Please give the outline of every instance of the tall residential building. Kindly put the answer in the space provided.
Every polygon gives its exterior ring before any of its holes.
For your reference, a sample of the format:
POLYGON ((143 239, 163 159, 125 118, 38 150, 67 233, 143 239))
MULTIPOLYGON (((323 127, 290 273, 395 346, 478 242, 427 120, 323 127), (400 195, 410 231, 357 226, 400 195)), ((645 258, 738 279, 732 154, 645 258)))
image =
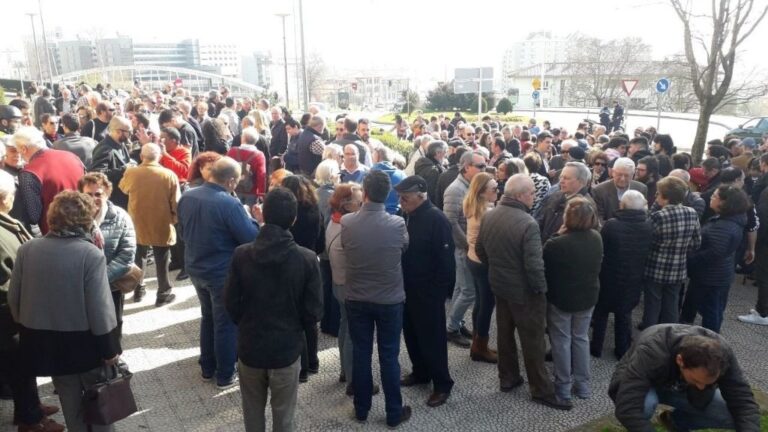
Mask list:
POLYGON ((505 93, 513 85, 509 75, 514 71, 545 63, 551 63, 557 60, 558 53, 564 53, 567 47, 567 39, 561 37, 555 36, 549 31, 531 32, 525 40, 513 43, 504 53, 502 65, 502 73, 500 78, 501 90, 505 93))
POLYGON ((96 57, 92 42, 89 40, 72 40, 68 41, 61 41, 57 43, 60 60, 60 73, 66 73, 81 70, 91 69, 97 67, 96 57))
POLYGON ((199 65, 206 67, 211 67, 216 69, 218 74, 232 78, 240 78, 241 74, 241 58, 239 48, 236 44, 228 43, 199 43, 199 50, 200 58, 199 65))
POLYGON ((272 76, 273 60, 270 52, 262 52, 258 51, 242 57, 242 79, 247 82, 266 88, 271 88, 273 80, 272 76))

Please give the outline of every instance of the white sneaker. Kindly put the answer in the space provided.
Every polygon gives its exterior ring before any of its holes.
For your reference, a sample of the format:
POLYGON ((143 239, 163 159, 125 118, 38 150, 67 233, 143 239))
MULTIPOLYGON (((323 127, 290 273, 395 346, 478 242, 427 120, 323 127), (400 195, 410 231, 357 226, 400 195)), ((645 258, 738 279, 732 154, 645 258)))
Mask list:
POLYGON ((745 323, 768 326, 768 317, 763 317, 753 310, 751 310, 749 315, 744 315, 738 316, 738 320, 745 323))

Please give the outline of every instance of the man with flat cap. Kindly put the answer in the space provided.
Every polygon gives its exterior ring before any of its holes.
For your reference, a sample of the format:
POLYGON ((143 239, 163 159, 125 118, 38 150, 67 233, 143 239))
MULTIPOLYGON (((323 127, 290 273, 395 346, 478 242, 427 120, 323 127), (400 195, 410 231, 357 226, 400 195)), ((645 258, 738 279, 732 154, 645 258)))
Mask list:
POLYGON ((413 174, 394 187, 399 195, 399 202, 405 218, 410 242, 408 249, 403 255, 402 262, 406 297, 403 330, 406 346, 412 365, 412 372, 400 381, 404 387, 433 382, 433 392, 427 401, 427 406, 436 407, 446 403, 454 383, 448 369, 445 300, 452 293, 455 282, 455 269, 454 246, 450 223, 445 215, 429 201, 427 183, 423 177, 413 174))

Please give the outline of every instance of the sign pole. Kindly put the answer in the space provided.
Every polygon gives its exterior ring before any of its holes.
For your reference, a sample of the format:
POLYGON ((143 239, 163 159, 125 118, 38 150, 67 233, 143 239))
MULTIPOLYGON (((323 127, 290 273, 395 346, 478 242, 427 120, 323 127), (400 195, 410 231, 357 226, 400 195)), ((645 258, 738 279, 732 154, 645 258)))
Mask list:
POLYGON ((657 132, 658 132, 660 128, 661 110, 661 101, 662 95, 661 93, 657 93, 657 124, 656 128, 657 132))
POLYGON ((482 80, 483 76, 482 72, 483 72, 482 68, 483 67, 479 68, 480 74, 479 72, 478 91, 478 122, 480 121, 482 113, 481 114, 482 108, 482 80))

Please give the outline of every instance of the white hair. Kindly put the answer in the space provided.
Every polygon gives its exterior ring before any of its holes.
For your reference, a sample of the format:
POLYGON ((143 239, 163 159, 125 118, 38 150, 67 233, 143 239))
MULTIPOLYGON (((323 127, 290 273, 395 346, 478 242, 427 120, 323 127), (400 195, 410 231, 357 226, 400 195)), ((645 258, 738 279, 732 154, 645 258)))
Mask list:
POLYGON ((591 174, 589 170, 586 165, 580 162, 567 162, 564 168, 573 168, 576 172, 576 177, 578 181, 582 184, 582 187, 586 186, 589 182, 591 178, 591 174))
POLYGON ((242 130, 241 137, 241 143, 244 144, 254 145, 258 142, 259 134, 254 127, 247 127, 242 130))
POLYGON ((151 143, 147 143, 142 146, 141 151, 141 156, 142 160, 149 161, 158 161, 162 153, 161 149, 157 144, 151 143))
POLYGON ((339 164, 334 160, 330 159, 326 159, 321 162, 317 167, 315 173, 315 181, 320 185, 334 184, 338 178, 340 173, 339 164))
POLYGON ((329 159, 336 160, 343 155, 343 148, 338 144, 333 143, 326 145, 323 151, 322 156, 323 160, 329 159))
POLYGON ((47 148, 43 132, 31 126, 21 126, 14 134, 12 138, 12 142, 17 149, 20 146, 31 147, 37 149, 47 148))
POLYGON ((613 170, 621 169, 625 169, 634 174, 635 168, 635 164, 631 158, 625 157, 621 157, 616 159, 613 166, 613 170))
POLYGON ((513 198, 518 195, 529 190, 531 188, 535 188, 532 179, 526 174, 521 174, 519 173, 512 176, 506 181, 504 191, 504 195, 513 198))
POLYGON ((634 190, 627 190, 623 195, 620 201, 620 208, 624 209, 633 210, 647 210, 647 203, 646 199, 644 195, 638 191, 634 190))
POLYGON ((684 182, 689 183, 691 178, 690 174, 686 171, 682 169, 675 169, 670 172, 668 176, 671 176, 679 178, 684 181, 684 182))
POLYGON ((14 177, 10 174, 3 170, 0 170, 0 201, 4 201, 7 197, 11 196, 15 196, 16 186, 14 177))

